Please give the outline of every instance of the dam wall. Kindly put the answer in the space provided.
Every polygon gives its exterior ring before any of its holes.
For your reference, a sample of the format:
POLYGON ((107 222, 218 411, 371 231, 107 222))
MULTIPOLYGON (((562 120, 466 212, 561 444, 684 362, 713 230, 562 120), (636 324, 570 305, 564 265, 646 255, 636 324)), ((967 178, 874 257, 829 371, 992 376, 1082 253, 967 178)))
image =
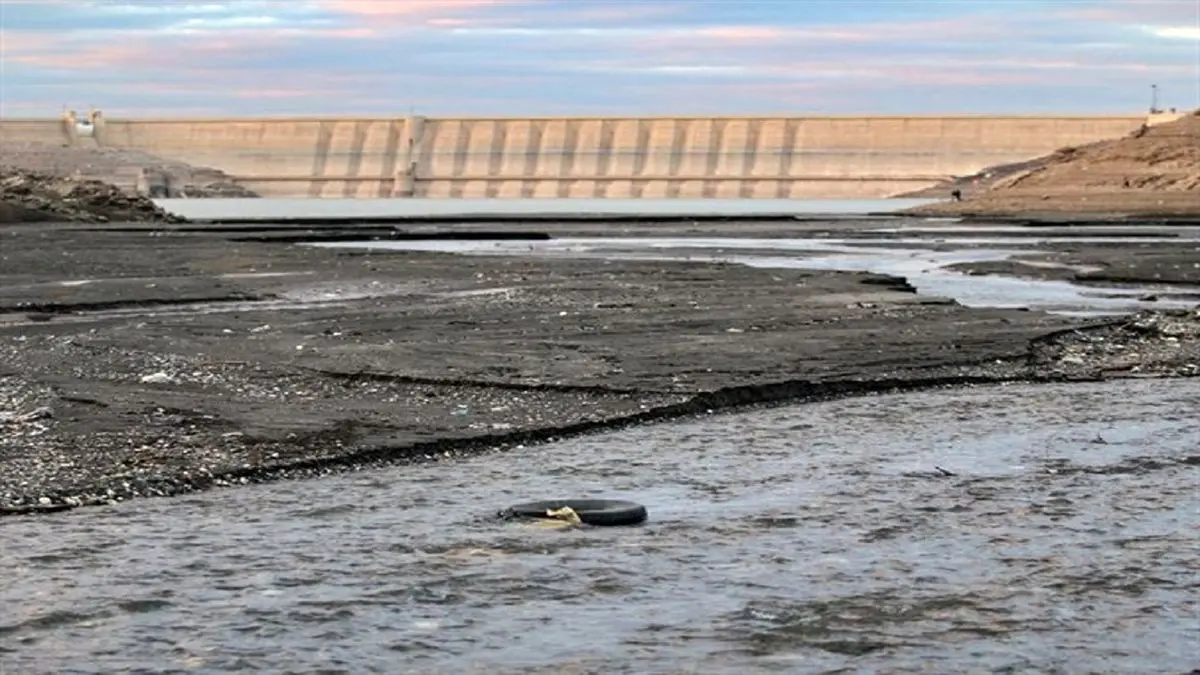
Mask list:
MULTIPOLYGON (((690 118, 684 117, 638 118, 343 118, 107 119, 97 110, 87 118, 88 142, 103 147, 128 148, 222 170, 239 183, 265 197, 360 198, 416 197, 725 198, 880 198, 926 188, 953 176, 971 175, 989 166, 1027 160, 1066 147, 1124 136, 1146 123, 1165 121, 1144 116, 847 116, 690 118)), ((0 120, 0 138, 43 139, 59 134, 57 142, 78 143, 77 124, 63 120, 0 120)))
POLYGON ((61 117, 49 119, 45 118, 0 118, 0 142, 13 144, 30 143, 60 145, 76 145, 89 142, 92 129, 90 117, 78 118, 74 111, 64 111, 61 117))
POLYGON ((0 142, 15 143, 45 143, 58 145, 67 142, 68 137, 62 121, 56 120, 7 118, 0 121, 0 142))

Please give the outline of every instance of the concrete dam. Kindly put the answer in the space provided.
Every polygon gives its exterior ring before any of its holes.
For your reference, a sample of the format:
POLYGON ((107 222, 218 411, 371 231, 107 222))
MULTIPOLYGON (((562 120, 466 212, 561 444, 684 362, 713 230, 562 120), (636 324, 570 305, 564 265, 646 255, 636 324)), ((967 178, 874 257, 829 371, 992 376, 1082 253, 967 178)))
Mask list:
POLYGON ((0 119, 0 139, 132 149, 226 172, 239 184, 265 197, 355 198, 484 198, 881 198, 930 187, 947 178, 974 174, 989 166, 1031 159, 1064 147, 1120 137, 1160 120, 1145 116, 883 116, 588 118, 315 118, 108 119, 98 110, 79 120, 70 112, 57 119, 0 119))

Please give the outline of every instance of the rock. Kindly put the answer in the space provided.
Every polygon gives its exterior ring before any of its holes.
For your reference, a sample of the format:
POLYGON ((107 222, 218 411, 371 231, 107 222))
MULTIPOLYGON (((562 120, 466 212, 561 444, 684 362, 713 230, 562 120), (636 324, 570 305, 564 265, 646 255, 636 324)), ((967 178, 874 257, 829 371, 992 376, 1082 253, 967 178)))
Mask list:
POLYGON ((49 418, 53 416, 52 410, 48 407, 43 406, 36 409, 17 418, 19 422, 29 422, 49 418))
POLYGON ((177 194, 171 193, 171 197, 198 198, 258 198, 259 195, 236 183, 222 180, 198 186, 189 184, 181 187, 177 194))
POLYGON ((52 417, 53 413, 51 409, 44 406, 23 414, 18 414, 14 412, 4 412, 0 413, 0 425, 7 424, 24 424, 52 417))
POLYGON ((171 383, 175 380, 168 374, 162 371, 140 377, 140 382, 146 384, 166 384, 171 383))

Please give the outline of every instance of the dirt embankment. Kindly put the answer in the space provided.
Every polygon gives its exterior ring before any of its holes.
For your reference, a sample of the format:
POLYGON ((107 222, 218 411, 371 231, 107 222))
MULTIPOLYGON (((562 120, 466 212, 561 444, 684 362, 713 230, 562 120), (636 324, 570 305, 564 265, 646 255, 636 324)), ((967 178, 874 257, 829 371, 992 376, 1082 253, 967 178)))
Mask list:
POLYGON ((114 221, 141 222, 178 222, 183 219, 163 211, 148 198, 130 193, 106 182, 86 179, 64 177, 9 168, 0 166, 0 224, 57 221, 99 223, 114 221))
POLYGON ((92 222, 111 220, 141 221, 167 219, 166 215, 157 211, 145 196, 157 198, 251 198, 259 196, 236 184, 223 172, 205 167, 198 167, 133 150, 99 147, 62 146, 43 143, 0 141, 0 223, 58 220, 92 222))
POLYGON ((990 168, 977 176, 961 178, 949 184, 921 192, 923 196, 947 196, 954 188, 962 191, 965 200, 920 207, 908 212, 917 215, 956 216, 991 216, 1066 213, 1147 216, 1200 216, 1200 110, 1176 121, 1141 129, 1124 138, 1096 143, 1077 148, 1064 148, 1049 156, 1023 163, 990 168))
POLYGON ((228 175, 217 169, 193 165, 131 149, 96 146, 70 146, 41 143, 0 141, 0 164, 18 169, 57 176, 103 181, 114 185, 128 192, 134 192, 139 182, 145 182, 152 198, 256 198, 257 194, 233 182, 228 175))

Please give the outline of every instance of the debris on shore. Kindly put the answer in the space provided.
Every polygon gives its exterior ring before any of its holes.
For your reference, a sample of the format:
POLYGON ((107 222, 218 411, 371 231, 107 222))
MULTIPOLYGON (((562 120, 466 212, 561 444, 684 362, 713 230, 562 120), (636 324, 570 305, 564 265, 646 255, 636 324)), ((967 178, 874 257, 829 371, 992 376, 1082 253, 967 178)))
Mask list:
POLYGON ((1143 311, 1088 329, 1057 332, 1035 341, 1031 344, 1031 365, 1035 368, 1050 368, 1074 376, 1104 377, 1116 375, 1174 377, 1200 377, 1200 308, 1191 310, 1143 311))

